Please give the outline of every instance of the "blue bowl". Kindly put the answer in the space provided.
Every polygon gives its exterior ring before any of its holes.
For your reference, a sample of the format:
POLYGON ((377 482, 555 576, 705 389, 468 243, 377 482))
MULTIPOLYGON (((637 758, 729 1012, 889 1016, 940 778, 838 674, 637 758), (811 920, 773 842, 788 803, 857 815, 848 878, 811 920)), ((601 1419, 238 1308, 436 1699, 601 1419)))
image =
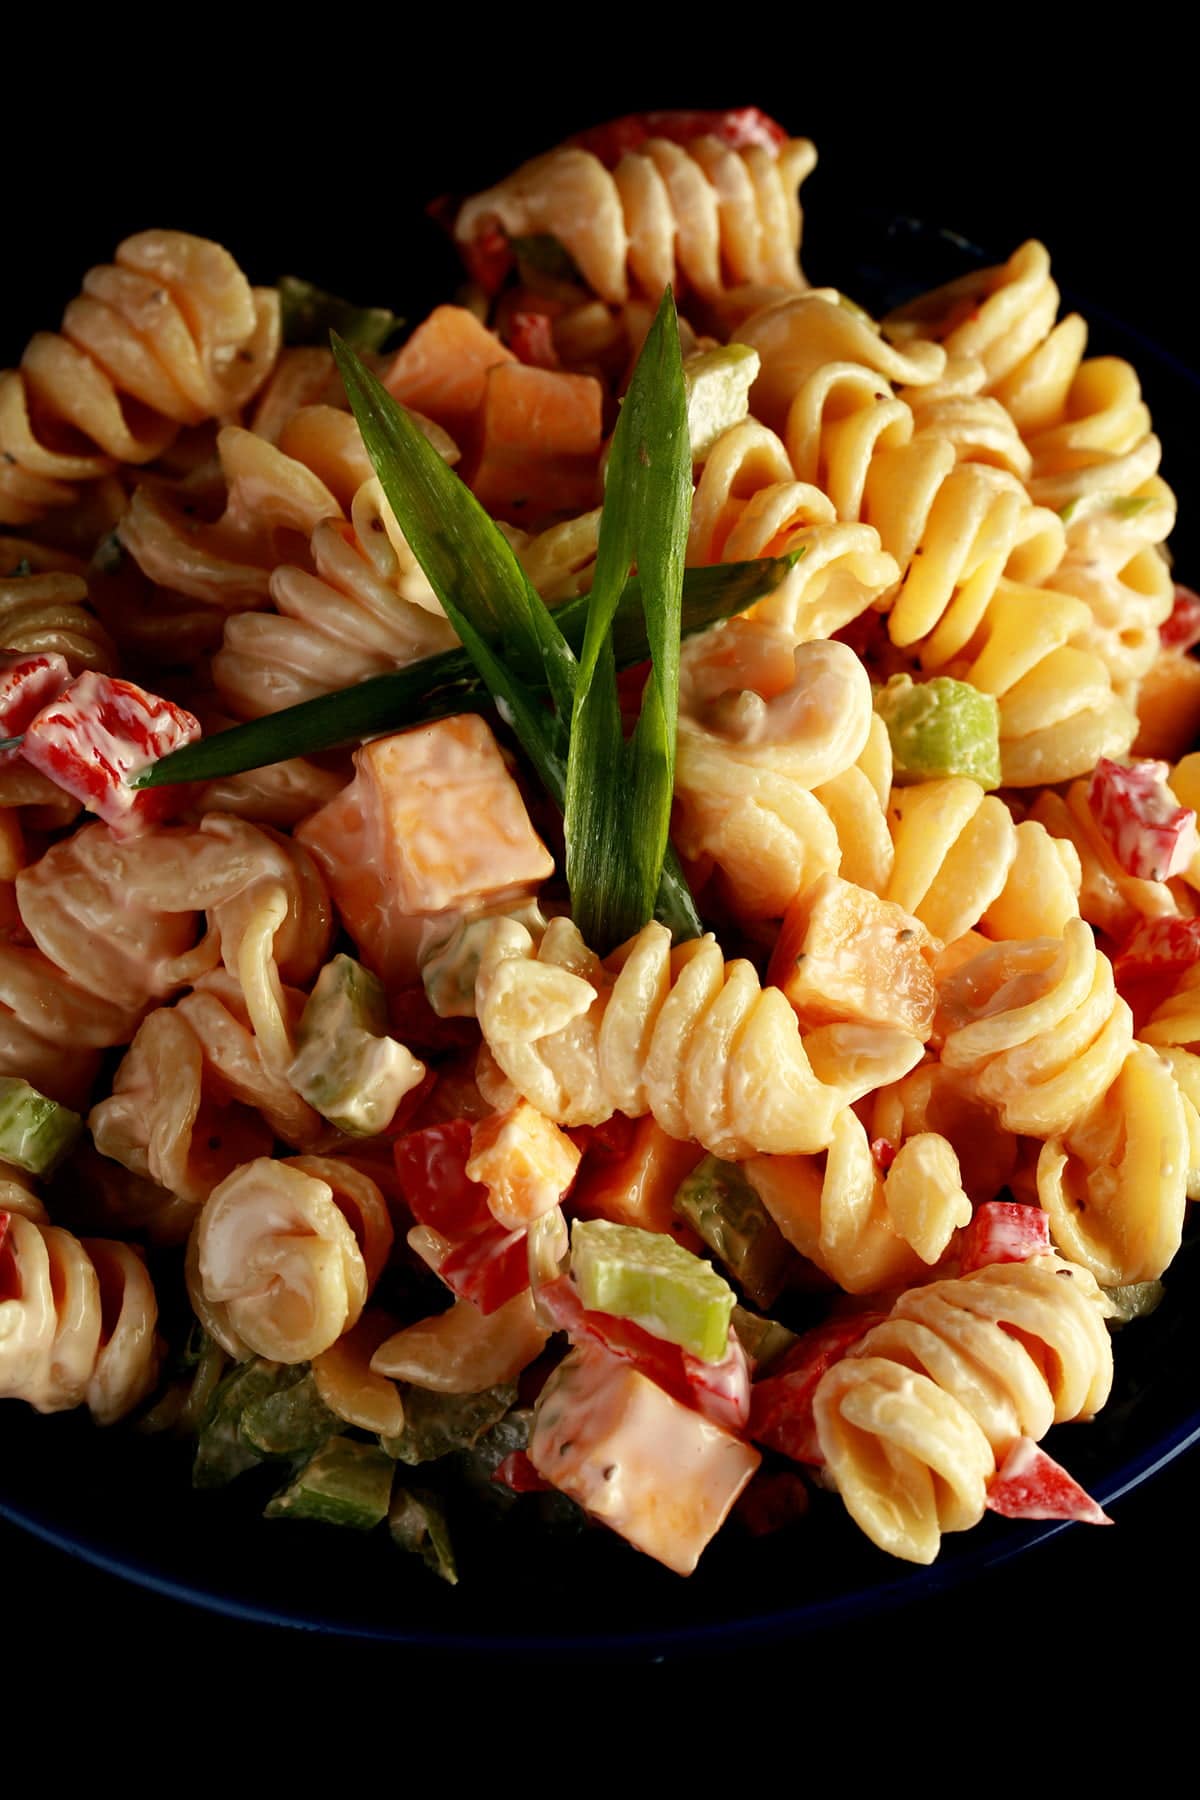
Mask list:
MULTIPOLYGON (((150 1589, 233 1617, 432 1650, 591 1653, 715 1648, 794 1637, 931 1595, 1044 1543, 1067 1528, 1060 1524, 1020 1524, 988 1517, 974 1532, 947 1537, 936 1565, 919 1569, 882 1556, 851 1525, 835 1496, 818 1495, 806 1525, 775 1537, 755 1540, 733 1525, 718 1538, 691 1579, 683 1582, 600 1530, 576 1534, 541 1527, 526 1503, 501 1516, 482 1504, 456 1520, 462 1580, 451 1590, 389 1545, 381 1532, 367 1537, 259 1518, 275 1480, 250 1476, 215 1496, 191 1491, 187 1448, 122 1430, 96 1431, 77 1413, 45 1420, 13 1402, 0 1409, 0 1517, 99 1567, 150 1589)), ((1105 1506, 1164 1469, 1200 1438, 1200 1257, 1192 1242, 1167 1275, 1167 1297, 1157 1314, 1120 1331, 1116 1346, 1117 1378, 1111 1402, 1095 1423, 1052 1433, 1047 1445, 1105 1506)), ((984 259, 982 253, 957 236, 913 222, 847 212, 810 257, 818 279, 830 279, 877 312, 984 259)), ((1176 551, 1190 544, 1186 503, 1200 488, 1178 462, 1200 408, 1200 378, 1147 338, 1088 303, 1076 302, 1092 324, 1091 350, 1126 355, 1137 367, 1166 450, 1166 471, 1186 502, 1176 551)))

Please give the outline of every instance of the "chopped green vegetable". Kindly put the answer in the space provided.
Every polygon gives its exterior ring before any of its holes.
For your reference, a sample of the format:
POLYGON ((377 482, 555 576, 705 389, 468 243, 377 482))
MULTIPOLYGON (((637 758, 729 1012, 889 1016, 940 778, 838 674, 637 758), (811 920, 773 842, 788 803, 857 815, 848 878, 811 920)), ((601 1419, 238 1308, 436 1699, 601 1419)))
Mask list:
POLYGON ((426 1488, 409 1489, 397 1484, 393 1493, 388 1514, 389 1531, 393 1541, 402 1550, 419 1555, 432 1572, 452 1586, 458 1582, 456 1559, 444 1509, 439 1498, 426 1488))
POLYGON ((223 1486, 262 1461, 261 1453, 241 1434, 242 1416, 247 1409, 282 1388, 290 1387, 303 1378, 305 1369, 256 1359, 238 1365, 217 1385, 199 1434, 193 1468, 193 1487, 205 1489, 223 1486))
POLYGON ((687 420, 692 459, 698 463, 706 459, 721 434, 745 418, 749 410, 749 391, 759 371, 760 360, 757 352, 748 346, 734 343, 694 353, 682 364, 687 394, 687 420))
POLYGON ((1119 1285, 1104 1288, 1103 1292, 1110 1303, 1116 1310, 1108 1323, 1117 1327, 1155 1312, 1165 1295, 1165 1287, 1160 1279, 1140 1283, 1119 1285))
POLYGON ((686 395, 673 297, 668 287, 638 359, 612 439, 594 575, 572 711, 564 815, 566 870, 574 919, 586 941, 602 953, 627 939, 654 915, 667 849, 674 778, 683 568, 692 493, 686 395), (639 573, 652 666, 635 729, 628 746, 623 739, 611 626, 634 563, 639 573))
POLYGON ((711 1155, 704 1158, 682 1184, 673 1201, 676 1214, 690 1224, 756 1304, 769 1306, 780 1293, 795 1255, 740 1167, 711 1155))
POLYGON ((370 1530, 387 1518, 394 1470, 392 1460, 377 1446, 341 1436, 323 1442, 297 1474, 292 1482, 269 1502, 263 1515, 267 1518, 305 1519, 357 1530, 370 1530))
POLYGON ((917 684, 907 674, 899 674, 875 692, 875 711, 885 720, 895 763, 895 776, 898 781, 922 781, 951 776, 966 776, 989 788, 1000 786, 1001 774, 999 743, 999 709, 996 699, 966 683, 942 675, 917 684))
POLYGON ((298 277, 284 276, 278 284, 283 342, 290 346, 327 346, 331 330, 336 330, 346 343, 359 350, 379 351, 404 322, 388 309, 379 307, 359 307, 298 277))
POLYGON ((199 1347, 191 1388, 179 1419, 179 1428, 190 1435, 198 1432, 207 1416, 217 1388, 223 1376, 228 1359, 219 1345, 201 1330, 202 1342, 199 1347))
POLYGON ((441 1393, 415 1387, 405 1387, 402 1395, 405 1418, 404 1431, 397 1436, 380 1438, 381 1445, 390 1457, 412 1466, 435 1460, 455 1451, 472 1447, 506 1415, 516 1402, 516 1384, 506 1383, 477 1393, 464 1395, 441 1393))
POLYGON ((513 919, 526 927, 536 942, 540 941, 547 925, 536 900, 528 900, 503 909, 502 914, 491 911, 461 919, 448 937, 434 948, 423 962, 421 973, 426 996, 435 1013, 442 1018, 475 1016, 475 985, 480 958, 496 918, 502 916, 513 919))
POLYGON ((739 1305, 734 1308, 731 1323, 742 1346, 755 1365, 757 1373, 761 1373, 779 1360, 798 1340, 797 1335, 776 1321, 763 1317, 739 1305))
POLYGON ((311 1369, 293 1384, 281 1387, 246 1406, 241 1416, 241 1434, 247 1443, 263 1456, 293 1458, 308 1454, 339 1429, 342 1421, 322 1402, 311 1369))
POLYGON ((560 282, 578 286, 584 285, 577 266, 567 250, 557 238, 550 234, 541 233, 511 237, 508 243, 517 260, 519 274, 524 284, 529 272, 560 282))
MULTIPOLYGON (((487 710, 492 700, 467 651, 445 651, 402 669, 290 707, 203 739, 161 759, 133 780, 136 787, 223 777, 286 759, 352 745, 369 737, 456 713, 487 710)), ((800 554, 794 551, 783 557, 690 569, 685 572, 683 632, 687 636, 746 608, 773 592, 789 574, 800 554)), ((618 668, 643 662, 650 653, 637 578, 628 583, 614 621, 613 636, 618 668)), ((574 650, 582 646, 588 598, 580 595, 555 609, 553 616, 574 650)), ((505 650, 522 674, 526 667, 510 645, 505 650)))
POLYGON ((500 1511, 507 1511, 516 1501, 517 1497, 512 1490, 494 1477, 502 1462, 510 1455, 518 1451, 527 1450, 533 1418, 532 1407, 514 1407, 469 1448, 461 1451, 455 1458, 457 1468, 464 1481, 476 1496, 500 1511))
POLYGON ((1125 519, 1137 516, 1155 503, 1154 497, 1141 495, 1121 495, 1099 492, 1094 492, 1078 496, 1066 504, 1060 511, 1060 516, 1066 526, 1076 524, 1086 518, 1105 513, 1116 519, 1125 519))
POLYGON ((36 1176, 48 1176, 71 1151, 82 1133, 83 1122, 79 1115, 40 1093, 27 1082, 15 1077, 0 1077, 0 1159, 36 1176))
POLYGON ((19 747, 23 741, 23 734, 4 738, 0 738, 0 752, 19 747))
POLYGON ((726 1352, 730 1319, 736 1299, 732 1289, 716 1270, 665 1235, 602 1220, 575 1220, 571 1236, 571 1271, 585 1308, 625 1318, 707 1361, 718 1361, 726 1352))
POLYGON ((126 553, 117 533, 114 529, 100 540, 92 556, 92 567, 101 574, 114 575, 119 572, 124 564, 126 553))
POLYGON ((297 1053, 287 1074, 292 1087, 323 1117, 347 1135, 362 1137, 376 1136, 389 1125, 402 1098, 421 1080, 425 1067, 401 1044, 388 1034, 387 1001, 381 981, 351 957, 341 952, 322 968, 304 1010, 297 1033, 297 1053))

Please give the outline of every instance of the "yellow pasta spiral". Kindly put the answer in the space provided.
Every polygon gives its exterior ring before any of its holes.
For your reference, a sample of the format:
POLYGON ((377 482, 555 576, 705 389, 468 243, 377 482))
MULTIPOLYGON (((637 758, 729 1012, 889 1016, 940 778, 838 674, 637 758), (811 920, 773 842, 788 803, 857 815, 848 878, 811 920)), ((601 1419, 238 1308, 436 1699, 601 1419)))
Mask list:
POLYGON ((59 333, 36 333, 16 369, 0 374, 0 524, 24 524, 71 502, 79 485, 100 479, 118 463, 147 464, 165 450, 181 427, 237 415, 270 372, 279 342, 279 307, 274 290, 252 290, 231 256, 217 244, 178 232, 154 230, 136 234, 118 246, 113 264, 96 267, 85 276, 82 294, 67 307, 59 333))
POLYGON ((86 1404, 98 1424, 110 1424, 132 1410, 151 1391, 158 1368, 157 1306, 153 1284, 139 1255, 130 1246, 102 1239, 80 1239, 64 1230, 12 1212, 0 1258, 0 1398, 19 1398, 45 1414, 86 1404))
POLYGON ((493 187, 470 198, 459 211, 454 230, 459 243, 470 244, 481 229, 497 221, 510 237, 548 234, 561 242, 589 287, 610 305, 622 305, 633 290, 657 300, 668 283, 709 300, 742 283, 794 290, 804 285, 798 262, 802 220, 796 191, 817 160, 811 142, 791 139, 777 153, 755 146, 735 150, 708 135, 682 145, 656 137, 624 155, 611 172, 589 150, 567 145, 531 160, 493 187))
POLYGON ((1091 1417, 1103 1406, 1112 1385, 1112 1358, 1103 1297, 1087 1269, 1045 1255, 1026 1262, 992 1265, 960 1278, 935 1282, 902 1295, 890 1314, 820 1379, 813 1405, 821 1451, 848 1511, 867 1536, 883 1550, 909 1561, 930 1564, 939 1552, 941 1532, 969 1529, 984 1515, 989 1479, 1017 1438, 1041 1439, 1052 1424, 1091 1417))
POLYGON ((40 573, 0 575, 0 647, 29 655, 55 653, 65 656, 73 675, 90 668, 112 673, 116 667, 116 654, 111 638, 89 607, 86 581, 73 574, 51 571, 40 573))
POLYGON ((199 1317, 219 1343, 236 1357, 248 1352, 293 1365, 325 1352, 356 1324, 392 1247, 393 1227, 379 1186, 353 1165, 334 1158, 303 1156, 282 1161, 261 1156, 232 1173, 209 1195, 194 1229, 188 1288, 199 1317))
POLYGON ((1079 900, 1081 916, 1120 943, 1140 920, 1177 916, 1180 909, 1170 884, 1136 877, 1121 868, 1098 826, 1088 802, 1088 782, 1082 779, 1072 782, 1065 792, 1043 792, 1036 800, 1029 815, 1057 839, 1074 847, 1082 870, 1079 900))
POLYGON ((559 1124, 600 1123, 618 1110, 633 1119, 651 1113, 668 1135, 695 1139, 712 1153, 735 1161, 756 1153, 803 1154, 827 1147, 839 1111, 882 1081, 896 1079, 921 1058, 920 1040, 898 1031, 847 1025, 825 1026, 802 1041, 795 1015, 779 989, 762 987, 751 963, 726 960, 710 935, 672 950, 668 931, 651 922, 604 965, 587 949, 573 923, 555 918, 535 951, 529 932, 513 919, 496 919, 482 950, 475 988, 476 1010, 487 1050, 514 1089, 559 1124))

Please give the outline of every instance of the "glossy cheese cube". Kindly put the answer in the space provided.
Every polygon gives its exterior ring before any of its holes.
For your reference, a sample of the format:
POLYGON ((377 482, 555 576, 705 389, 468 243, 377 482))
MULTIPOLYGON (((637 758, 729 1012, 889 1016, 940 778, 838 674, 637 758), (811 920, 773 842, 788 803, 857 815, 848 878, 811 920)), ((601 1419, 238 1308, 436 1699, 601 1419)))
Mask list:
POLYGON ((932 1029, 936 998, 932 962, 939 944, 922 924, 895 904, 832 874, 810 885, 788 908, 768 971, 768 981, 784 990, 805 1029, 843 1022, 898 1029, 926 1041, 932 1029))
POLYGON ((511 1230, 526 1226, 553 1208, 571 1185, 580 1161, 580 1151, 564 1131, 522 1098, 513 1107, 483 1119, 473 1127, 470 1159, 465 1167, 468 1178, 487 1186, 489 1210, 497 1221, 511 1230))

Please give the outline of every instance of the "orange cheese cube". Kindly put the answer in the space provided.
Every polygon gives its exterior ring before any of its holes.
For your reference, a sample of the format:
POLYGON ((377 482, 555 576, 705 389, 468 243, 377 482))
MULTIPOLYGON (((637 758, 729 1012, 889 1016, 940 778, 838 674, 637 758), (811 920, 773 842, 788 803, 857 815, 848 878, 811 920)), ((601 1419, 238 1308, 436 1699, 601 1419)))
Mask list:
POLYGON ((394 358, 382 380, 393 396, 409 407, 429 416, 459 441, 471 431, 484 398, 488 370, 498 365, 516 363, 515 355, 466 308, 442 304, 418 326, 394 358))
POLYGON ((768 970, 768 982, 781 988, 795 1009, 805 1030, 843 1021, 898 1029, 926 1041, 932 1029, 936 1000, 932 963, 938 944, 924 925, 897 905, 837 876, 827 874, 804 890, 789 906, 768 970))
POLYGON ((553 1208, 571 1184, 582 1155, 565 1131, 522 1098, 507 1111, 495 1113, 477 1123, 472 1130, 470 1158, 466 1165, 467 1177, 488 1187, 488 1207, 497 1221, 511 1230, 522 1228, 553 1208))
POLYGON ((504 363, 487 371, 483 400, 475 426, 476 455, 462 471, 477 498, 491 513, 521 525, 560 513, 580 513, 595 504, 603 429, 603 393, 599 382, 591 376, 537 368, 519 363, 504 363))
POLYGON ((553 859, 532 827, 521 796, 487 724, 476 715, 460 715, 374 741, 355 753, 356 776, 345 788, 295 832, 321 864, 342 917, 365 962, 389 984, 416 979, 422 947, 457 911, 508 895, 519 896, 553 872, 553 859))
POLYGON ((674 1215, 673 1201, 680 1186, 706 1153, 699 1144, 670 1137, 649 1114, 636 1122, 628 1150, 618 1158, 598 1159, 584 1169, 572 1196, 575 1211, 585 1218, 601 1218, 653 1232, 669 1233, 688 1248, 700 1249, 699 1238, 674 1215))

